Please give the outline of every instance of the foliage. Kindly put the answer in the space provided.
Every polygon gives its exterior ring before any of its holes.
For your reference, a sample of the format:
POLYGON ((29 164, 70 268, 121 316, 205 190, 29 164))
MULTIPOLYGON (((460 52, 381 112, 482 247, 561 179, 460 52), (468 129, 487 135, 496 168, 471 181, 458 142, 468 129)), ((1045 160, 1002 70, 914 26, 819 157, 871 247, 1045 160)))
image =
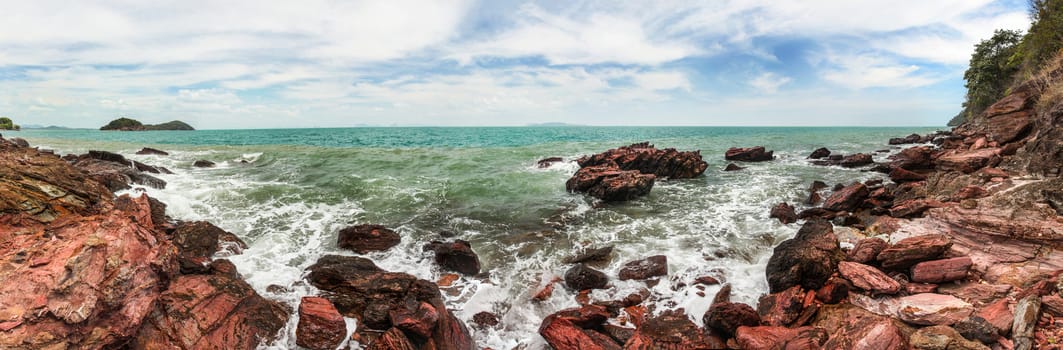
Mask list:
POLYGON ((1043 65, 1057 55, 1063 47, 1063 0, 1030 0, 1030 17, 1032 21, 1031 26, 1027 33, 1023 38, 1018 51, 1012 61, 1021 62, 1023 72, 1026 77, 1040 70, 1043 65))
POLYGON ((0 117, 0 130, 20 130, 20 129, 19 125, 13 123, 13 122, 10 118, 4 117, 0 117))
POLYGON ((145 130, 194 130, 194 128, 188 124, 180 121, 175 120, 170 122, 154 125, 145 125, 145 130))
POLYGON ((141 122, 133 119, 123 117, 113 120, 106 125, 100 128, 100 130, 143 130, 143 126, 141 122))
POLYGON ((1007 88, 1019 67, 1010 60, 1015 53, 1022 38, 1021 32, 1013 30, 996 30, 991 38, 983 40, 975 46, 975 50, 971 58, 969 68, 964 72, 965 85, 968 90, 964 104, 965 110, 965 117, 970 118, 980 113, 987 107, 1004 96, 1007 88))

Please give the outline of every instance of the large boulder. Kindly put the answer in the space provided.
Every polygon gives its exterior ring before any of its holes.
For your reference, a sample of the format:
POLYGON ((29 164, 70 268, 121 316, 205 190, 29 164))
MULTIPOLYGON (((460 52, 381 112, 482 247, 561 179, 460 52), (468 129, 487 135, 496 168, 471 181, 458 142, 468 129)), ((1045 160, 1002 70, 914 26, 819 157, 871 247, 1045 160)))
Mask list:
POLYGON ((838 264, 844 256, 839 246, 839 242, 833 231, 833 226, 825 220, 811 219, 804 224, 794 238, 784 241, 777 246, 767 264, 766 273, 771 294, 779 292, 799 284, 806 289, 813 290, 819 289, 837 269, 838 264))
POLYGON ((850 155, 844 157, 835 164, 843 167, 852 168, 867 165, 874 163, 872 156, 870 154, 862 153, 858 153, 850 155))
POLYGON ((908 349, 907 334, 911 332, 910 327, 895 319, 875 314, 850 304, 840 304, 836 305, 827 305, 820 308, 812 325, 826 330, 830 336, 829 340, 824 344, 823 349, 882 350, 903 350, 908 349))
POLYGON ((794 207, 784 202, 776 205, 772 208, 769 217, 772 218, 776 218, 783 224, 788 224, 796 222, 798 218, 796 213, 794 207))
POLYGON ((736 147, 728 149, 725 153, 725 159, 732 161, 761 162, 766 161, 774 160, 773 151, 766 151, 763 146, 755 146, 757 147, 743 148, 738 148, 736 147))
POLYGON ((179 261, 182 273, 205 273, 209 271, 209 265, 213 256, 221 247, 223 239, 231 240, 235 239, 237 245, 242 244, 236 236, 217 227, 209 222, 201 221, 183 222, 177 225, 172 234, 172 241, 180 252, 179 261))
POLYGON ((608 277, 602 272, 589 267, 582 263, 576 265, 568 270, 564 275, 564 281, 569 288, 576 290, 599 289, 605 288, 608 282, 608 277))
POLYGON ((984 148, 980 149, 967 151, 950 151, 941 156, 936 159, 938 169, 946 171, 956 171, 966 173, 971 173, 987 166, 995 166, 1000 160, 1000 148, 984 148))
POLYGON ((209 275, 183 275, 171 281, 167 289, 158 300, 159 304, 149 316, 128 346, 132 349, 191 349, 210 348, 241 349, 254 350, 263 342, 274 338, 279 330, 284 327, 289 317, 287 309, 277 302, 266 299, 257 294, 252 287, 241 279, 234 266, 225 259, 213 262, 213 273, 209 275))
POLYGON ((929 146, 918 146, 904 149, 896 154, 889 156, 890 163, 889 164, 891 168, 898 168, 910 171, 925 169, 930 169, 934 167, 933 160, 934 149, 929 146))
MULTIPOLYGON (((323 297, 332 301, 340 314, 359 319, 359 332, 372 330, 383 331, 400 330, 402 334, 416 338, 428 333, 427 341, 433 342, 439 350, 470 350, 476 348, 466 326, 446 308, 439 290, 435 283, 417 278, 408 274, 383 271, 365 258, 327 255, 308 268, 307 280, 314 286, 324 291, 323 297)), ((369 343, 370 348, 384 345, 374 345, 379 339, 369 343)), ((426 340, 408 339, 413 343, 419 343, 426 340)))
POLYGON ((850 281, 858 288, 876 294, 897 294, 901 289, 901 284, 884 273, 873 267, 854 262, 845 261, 838 264, 838 269, 841 276, 850 281))
POLYGON ((946 236, 941 234, 929 234, 906 238, 885 249, 878 255, 877 259, 885 269, 900 269, 907 268, 919 262, 936 259, 940 257, 951 247, 952 243, 950 239, 946 236))
POLYGON ((635 170, 643 174, 652 174, 658 177, 677 179, 699 177, 707 168, 708 164, 701 158, 700 151, 678 151, 674 148, 658 149, 646 142, 644 142, 610 150, 590 156, 580 158, 576 162, 582 167, 587 167, 614 164, 621 170, 635 170))
POLYGON ((443 269, 460 273, 467 275, 477 275, 480 271, 480 262, 476 253, 472 251, 470 242, 462 240, 457 240, 450 243, 446 243, 435 241, 430 243, 424 247, 424 251, 430 251, 434 252, 436 263, 443 269))
POLYGON ((954 258, 928 261, 917 263, 911 269, 911 280, 914 282, 927 283, 939 283, 948 282, 965 279, 973 263, 970 257, 960 257, 954 258))
POLYGON ((539 328, 539 333, 554 350, 580 350, 584 349, 599 350, 619 350, 622 346, 608 336, 599 332, 609 315, 604 307, 593 305, 586 305, 580 308, 565 309, 550 315, 545 318, 539 328))
POLYGON ((975 311, 972 305, 958 298, 947 295, 931 293, 922 293, 899 298, 897 315, 902 320, 913 325, 951 325, 960 321, 971 315, 975 311))
POLYGON ((833 192, 826 200, 823 205, 823 208, 833 211, 855 211, 868 196, 870 192, 865 184, 861 183, 855 183, 833 192))
POLYGON ((299 319, 296 330, 296 342, 299 346, 314 350, 331 350, 338 347, 346 335, 346 325, 343 318, 329 300, 319 297, 303 297, 299 305, 299 319))
POLYGON ((351 250, 361 254, 377 251, 384 251, 400 243, 401 239, 399 234, 381 225, 356 225, 339 230, 338 247, 351 250))
POLYGON ((566 189, 570 192, 583 192, 606 201, 624 201, 647 195, 654 185, 655 175, 641 173, 636 170, 621 170, 614 163, 604 165, 589 166, 579 169, 566 183, 566 189))
POLYGON ((821 349, 829 336, 824 329, 812 327, 789 328, 776 326, 764 326, 752 327, 744 326, 737 329, 735 339, 741 349, 750 350, 799 349, 821 349))
POLYGON ((813 151, 807 158, 810 159, 818 159, 827 157, 831 155, 831 151, 829 149, 821 147, 813 151))
POLYGON ((646 319, 631 338, 625 344, 624 349, 631 350, 645 350, 716 349, 726 348, 726 343, 717 335, 710 331, 706 331, 696 325, 680 310, 674 311, 664 311, 659 316, 646 319))

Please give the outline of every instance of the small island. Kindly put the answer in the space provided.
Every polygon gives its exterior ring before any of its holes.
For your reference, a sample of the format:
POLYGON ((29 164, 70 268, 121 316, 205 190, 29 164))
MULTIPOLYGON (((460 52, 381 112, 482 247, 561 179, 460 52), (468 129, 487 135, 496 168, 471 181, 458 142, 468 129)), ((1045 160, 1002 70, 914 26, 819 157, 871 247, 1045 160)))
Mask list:
POLYGON ((12 130, 17 131, 21 129, 19 125, 13 123, 13 122, 10 118, 4 117, 0 117, 0 130, 12 130))
POLYGON ((169 130, 174 130, 187 131, 196 130, 191 126, 184 122, 175 120, 170 122, 152 125, 146 125, 137 120, 123 117, 113 120, 106 125, 100 128, 100 130, 109 131, 107 130, 126 131, 146 131, 169 130))

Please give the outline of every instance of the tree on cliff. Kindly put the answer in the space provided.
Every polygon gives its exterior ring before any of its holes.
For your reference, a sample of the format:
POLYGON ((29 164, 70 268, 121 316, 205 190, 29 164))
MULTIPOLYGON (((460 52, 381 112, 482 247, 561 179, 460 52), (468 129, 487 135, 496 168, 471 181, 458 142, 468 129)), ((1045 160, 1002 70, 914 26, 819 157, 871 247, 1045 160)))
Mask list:
POLYGON ((14 124, 12 120, 10 118, 4 117, 0 117, 0 130, 20 130, 20 126, 16 124, 14 124))
POLYGON ((965 71, 964 78, 966 82, 965 86, 968 90, 964 104, 964 118, 970 118, 980 113, 987 107, 1004 96, 1006 90, 1019 66, 1010 60, 1016 52, 1022 36, 1021 32, 1014 30, 996 30, 993 36, 977 44, 971 58, 969 68, 965 71))

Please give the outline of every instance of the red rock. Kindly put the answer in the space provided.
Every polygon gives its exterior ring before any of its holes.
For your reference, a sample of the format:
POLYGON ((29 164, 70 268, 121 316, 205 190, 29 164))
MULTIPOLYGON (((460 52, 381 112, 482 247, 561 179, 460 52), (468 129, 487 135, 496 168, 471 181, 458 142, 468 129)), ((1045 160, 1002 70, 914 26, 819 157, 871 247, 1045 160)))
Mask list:
POLYGON ((843 279, 835 277, 832 277, 827 281, 823 287, 816 291, 816 299, 825 304, 836 304, 846 299, 850 289, 849 282, 843 279))
POLYGON ((407 307, 401 307, 390 310, 389 315, 391 324, 408 334, 414 334, 425 339, 430 338, 439 320, 439 313, 432 305, 426 302, 422 301, 414 311, 407 307))
POLYGON ((804 308, 805 291, 799 286, 795 286, 781 292, 762 296, 757 305, 757 312, 760 318, 762 324, 770 326, 788 326, 798 319, 804 308))
POLYGON ((855 211, 864 200, 869 195, 869 191, 865 185, 861 183, 855 183, 831 194, 826 200, 823 205, 824 209, 835 211, 846 211, 850 212, 855 211))
POLYGON ((719 302, 711 305, 703 317, 703 321, 705 325, 724 334, 731 335, 741 326, 755 326, 760 324, 760 318, 757 312, 747 304, 728 302, 719 302))
POLYGON ((609 315, 603 310, 593 306, 586 306, 579 309, 567 309, 548 316, 544 319, 539 329, 539 333, 554 350, 600 349, 605 350, 620 348, 620 346, 607 337, 601 338, 584 332, 584 328, 600 326, 609 315))
POLYGON ((709 165, 702 158, 699 151, 691 151, 681 152, 672 148, 658 149, 646 142, 613 149, 595 155, 578 159, 577 163, 583 168, 595 166, 614 164, 620 170, 633 170, 643 174, 650 174, 660 177, 676 179, 693 178, 701 175, 709 165))
POLYGON ((907 323, 919 325, 951 325, 969 316, 974 312, 974 308, 968 303, 955 297, 947 295, 930 293, 924 293, 903 297, 899 299, 898 317, 907 323))
POLYGON ((913 172, 899 167, 894 167, 888 175, 892 181, 899 183, 904 182, 919 181, 923 181, 927 178, 925 175, 913 172))
POLYGON ((417 348, 406 336, 400 329, 394 327, 389 329, 378 338, 371 342, 367 348, 367 350, 416 350, 417 348))
POLYGON ((315 350, 329 350, 337 348, 346 335, 346 325, 343 318, 329 300, 319 297, 302 297, 299 307, 299 319, 296 331, 296 345, 315 350))
POLYGON ((959 171, 965 173, 970 173, 987 166, 992 166, 999 158, 1000 148, 985 148, 972 151, 956 152, 950 151, 936 159, 938 169, 946 171, 959 171))
POLYGON ((888 247, 888 244, 882 238, 868 238, 858 241, 852 250, 847 254, 847 260, 859 263, 864 264, 874 261, 875 259, 881 251, 888 247))
POLYGON ((594 197, 607 201, 627 201, 648 194, 654 185, 655 175, 651 174, 643 174, 636 170, 622 171, 614 164, 583 167, 566 183, 566 187, 569 192, 585 192, 594 197))
POLYGON ((565 272, 564 278, 566 285, 574 290, 601 289, 605 287, 608 283, 608 277, 602 272, 589 267, 583 264, 578 264, 565 272))
POLYGON ((902 138, 892 138, 887 142, 891 145, 907 144, 912 143, 920 143, 922 139, 921 135, 916 134, 912 134, 902 138))
POLYGON ((663 311, 660 316, 645 320, 624 346, 625 350, 671 350, 694 349, 722 349, 727 346, 720 337, 710 332, 705 331, 695 325, 680 309, 676 311, 663 311))
POLYGON ((798 218, 796 213, 794 207, 784 202, 778 204, 772 208, 769 217, 773 218, 777 218, 780 222, 784 224, 788 224, 796 222, 798 218))
POLYGON ((932 154, 934 150, 929 146, 919 146, 905 149, 896 154, 889 157, 891 161, 889 165, 893 168, 899 168, 911 171, 923 169, 929 169, 933 168, 932 154))
POLYGON ((911 237, 902 240, 890 247, 885 249, 878 255, 877 259, 885 269, 900 269, 909 267, 919 262, 936 259, 942 256, 952 244, 951 240, 947 236, 939 234, 930 234, 911 237))
POLYGON ((981 187, 976 185, 968 185, 954 193, 952 197, 953 201, 958 201, 966 199, 975 199, 984 197, 988 195, 987 191, 981 187))
POLYGON ((720 282, 717 278, 710 276, 702 276, 695 279, 695 283, 697 284, 708 285, 716 285, 720 283, 720 282))
POLYGON ((620 280, 627 280, 634 279, 641 280, 661 276, 666 276, 668 272, 667 258, 662 255, 658 255, 649 257, 645 259, 628 262, 623 266, 619 272, 619 276, 620 280))
MULTIPOLYGON (((908 283, 904 285, 905 292, 910 295, 912 294, 927 293, 933 293, 937 291, 938 285, 934 284, 920 283, 908 283)), ((942 294, 947 294, 946 292, 942 294)))
POLYGON ((471 244, 463 240, 458 240, 448 243, 433 241, 424 247, 424 251, 434 251, 436 263, 445 270, 453 271, 468 275, 475 275, 479 273, 481 266, 477 255, 471 248, 471 244))
POLYGON ((844 157, 839 161, 834 164, 844 167, 851 168, 858 167, 874 163, 871 155, 863 153, 859 153, 850 155, 844 157))
POLYGON ((833 227, 829 222, 821 220, 809 220, 803 225, 794 238, 784 241, 774 248, 773 254, 766 265, 766 275, 771 293, 779 292, 799 284, 806 289, 813 290, 820 289, 836 270, 838 263, 844 256, 840 249, 838 241, 833 231, 833 227))
POLYGON ((949 349, 990 350, 987 346, 978 342, 967 340, 954 329, 945 325, 939 325, 920 329, 913 333, 909 340, 913 349, 949 349))
POLYGON ((553 281, 544 287, 534 295, 532 299, 535 301, 543 301, 549 299, 553 292, 556 281, 553 281))
POLYGON ((1041 302, 1045 312, 1055 317, 1059 317, 1063 316, 1063 298, 1058 295, 1054 294, 1049 294, 1041 297, 1041 302))
POLYGON ((914 199, 900 202, 895 204, 889 211, 890 216, 897 218, 904 218, 920 216, 928 209, 940 207, 945 205, 935 200, 921 199, 914 199))
POLYGON ((451 273, 452 274, 445 274, 440 277, 436 284, 441 287, 448 287, 452 285, 456 281, 460 278, 460 275, 451 273))
POLYGON ((851 304, 826 305, 820 309, 812 325, 826 330, 830 337, 822 348, 827 349, 878 350, 908 350, 908 344, 904 329, 909 327, 890 317, 876 315, 851 304))
POLYGON ((987 119, 987 128, 992 139, 1000 144, 1004 144, 1018 140, 1029 133, 1033 125, 1033 113, 1028 110, 1021 110, 1015 112, 994 116, 987 119))
MULTIPOLYGON (((167 290, 159 299, 160 304, 145 321, 144 325, 130 343, 130 349, 149 349, 172 348, 194 349, 213 347, 228 349, 256 349, 261 342, 274 338, 276 334, 287 322, 288 314, 285 308, 278 303, 261 297, 245 282, 235 275, 221 272, 235 268, 217 269, 212 275, 185 275, 172 280, 167 290)), ((213 263, 232 265, 225 260, 218 260, 213 263)))
POLYGON ((1006 299, 1000 299, 987 305, 977 312, 977 316, 981 317, 990 323, 1001 334, 1006 334, 1010 332, 1012 328, 1012 324, 1014 319, 1014 315, 1009 306, 1009 301, 1006 299))
POLYGON ((760 146, 748 148, 730 148, 725 153, 725 159, 733 161, 760 162, 774 160, 773 151, 765 151, 765 147, 760 146))
POLYGON ((351 250, 360 254, 364 254, 375 251, 384 251, 398 244, 401 240, 399 234, 381 225, 358 225, 345 228, 339 231, 339 238, 338 247, 351 250))
POLYGON ((901 288, 900 283, 894 280, 879 270, 867 265, 847 261, 839 263, 838 269, 841 276, 852 282, 855 287, 877 294, 895 294, 899 292, 901 288))
POLYGON ((750 350, 765 350, 782 349, 786 343, 797 336, 799 330, 811 328, 812 327, 805 327, 794 329, 777 326, 755 326, 757 327, 742 326, 737 329, 735 337, 741 349, 750 350))
POLYGON ((972 261, 970 257, 955 258, 927 261, 915 264, 911 269, 911 280, 915 282, 926 283, 939 283, 960 280, 966 278, 968 271, 972 265, 972 261))

